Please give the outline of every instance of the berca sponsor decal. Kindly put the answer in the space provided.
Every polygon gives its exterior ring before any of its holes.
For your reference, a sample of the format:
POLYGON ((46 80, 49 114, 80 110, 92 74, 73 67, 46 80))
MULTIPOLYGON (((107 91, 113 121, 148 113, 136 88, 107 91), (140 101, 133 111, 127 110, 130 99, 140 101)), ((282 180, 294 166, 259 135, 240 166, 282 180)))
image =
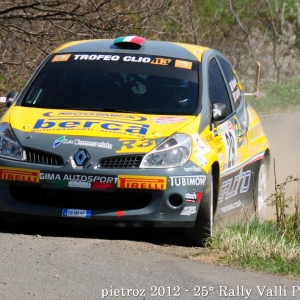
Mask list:
POLYGON ((110 121, 93 120, 89 119, 85 120, 76 119, 72 120, 71 119, 58 121, 53 119, 38 119, 35 124, 33 128, 34 132, 59 131, 68 131, 72 130, 89 131, 96 130, 99 132, 110 132, 122 135, 138 134, 143 135, 147 133, 149 125, 145 124, 131 124, 129 123, 127 124, 110 121))

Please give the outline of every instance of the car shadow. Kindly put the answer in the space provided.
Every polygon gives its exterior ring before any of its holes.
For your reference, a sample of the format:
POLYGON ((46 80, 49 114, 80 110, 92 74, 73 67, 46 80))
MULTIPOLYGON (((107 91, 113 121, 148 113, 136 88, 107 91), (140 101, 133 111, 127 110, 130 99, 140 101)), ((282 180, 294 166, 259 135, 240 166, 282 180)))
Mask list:
POLYGON ((0 229, 1 233, 18 234, 47 237, 47 236, 54 237, 65 237, 76 238, 93 239, 116 240, 126 240, 149 243, 157 245, 169 245, 186 246, 183 236, 183 230, 178 228, 150 228, 116 227, 111 227, 92 225, 77 225, 61 223, 37 221, 9 219, 6 225, 0 229))

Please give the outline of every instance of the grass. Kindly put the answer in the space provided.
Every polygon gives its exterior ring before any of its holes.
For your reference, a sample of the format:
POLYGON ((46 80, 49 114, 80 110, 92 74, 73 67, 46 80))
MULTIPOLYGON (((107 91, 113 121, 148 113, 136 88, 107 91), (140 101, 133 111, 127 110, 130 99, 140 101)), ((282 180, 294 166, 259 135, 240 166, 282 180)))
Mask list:
MULTIPOLYGON (((285 112, 293 112, 296 110, 300 110, 300 78, 298 78, 283 82, 266 82, 261 84, 260 90, 264 93, 265 97, 260 98, 252 97, 247 97, 247 101, 261 114, 271 114, 285 112)), ((245 89, 248 93, 254 91, 253 86, 245 84, 245 89)))
POLYGON ((297 191, 294 199, 291 197, 286 197, 286 186, 292 182, 299 182, 300 178, 295 178, 291 176, 287 176, 284 182, 276 185, 275 192, 271 194, 267 200, 267 204, 275 208, 276 214, 275 220, 261 221, 256 216, 250 220, 246 218, 239 220, 232 224, 221 226, 215 230, 215 235, 207 239, 207 248, 216 255, 218 260, 224 264, 250 270, 257 270, 272 274, 289 275, 300 278, 300 190, 297 191), (290 213, 286 212, 287 207, 291 206, 294 200, 294 212, 290 213))
POLYGON ((250 221, 241 221, 217 230, 214 237, 208 239, 207 247, 218 255, 218 259, 227 265, 239 267, 245 269, 263 271, 267 273, 286 275, 291 275, 300 278, 300 244, 298 240, 290 238, 279 230, 275 221, 267 221, 261 222, 257 219, 250 221))

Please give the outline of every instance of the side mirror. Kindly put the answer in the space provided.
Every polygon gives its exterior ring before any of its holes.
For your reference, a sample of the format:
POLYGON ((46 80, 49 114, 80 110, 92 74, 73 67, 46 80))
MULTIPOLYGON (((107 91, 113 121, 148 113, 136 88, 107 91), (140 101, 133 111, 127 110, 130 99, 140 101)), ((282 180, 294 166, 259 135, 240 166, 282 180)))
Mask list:
POLYGON ((10 91, 7 95, 6 100, 6 105, 8 109, 12 104, 18 95, 18 92, 16 91, 10 91))
POLYGON ((216 103, 212 105, 212 115, 213 121, 220 121, 226 118, 227 116, 227 112, 226 114, 227 109, 226 105, 222 103, 216 103))

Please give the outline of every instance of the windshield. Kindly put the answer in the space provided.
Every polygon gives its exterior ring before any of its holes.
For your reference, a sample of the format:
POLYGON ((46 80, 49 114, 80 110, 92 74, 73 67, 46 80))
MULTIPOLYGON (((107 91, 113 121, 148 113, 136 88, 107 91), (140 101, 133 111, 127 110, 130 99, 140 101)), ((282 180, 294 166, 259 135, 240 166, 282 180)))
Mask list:
POLYGON ((43 108, 72 109, 110 111, 125 111, 154 114, 182 114, 191 115, 195 112, 198 102, 199 89, 198 78, 199 61, 185 61, 174 58, 165 58, 150 56, 131 56, 127 54, 78 54, 55 55, 48 61, 32 84, 22 102, 23 106, 43 108))

